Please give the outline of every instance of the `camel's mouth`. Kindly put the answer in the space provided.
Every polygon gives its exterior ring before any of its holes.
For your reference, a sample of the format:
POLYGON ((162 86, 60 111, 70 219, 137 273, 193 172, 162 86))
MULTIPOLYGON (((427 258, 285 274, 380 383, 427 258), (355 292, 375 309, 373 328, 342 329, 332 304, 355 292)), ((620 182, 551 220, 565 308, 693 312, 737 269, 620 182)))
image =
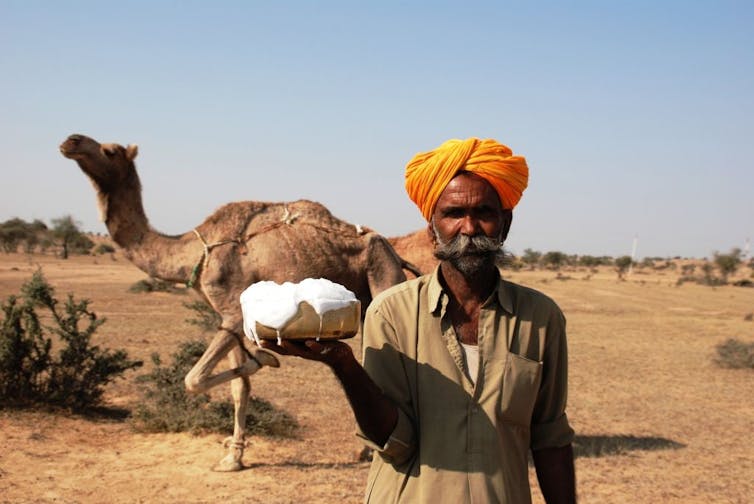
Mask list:
POLYGON ((59 149, 63 156, 70 158, 74 158, 77 154, 76 150, 85 138, 81 135, 76 135, 76 134, 68 137, 64 142, 60 144, 59 149))

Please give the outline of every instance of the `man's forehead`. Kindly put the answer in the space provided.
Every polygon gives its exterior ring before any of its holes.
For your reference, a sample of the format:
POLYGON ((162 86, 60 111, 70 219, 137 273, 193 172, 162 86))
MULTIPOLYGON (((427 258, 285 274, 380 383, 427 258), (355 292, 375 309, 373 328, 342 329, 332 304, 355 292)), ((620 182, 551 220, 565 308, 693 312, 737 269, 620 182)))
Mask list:
POLYGON ((498 205, 502 208, 498 194, 492 185, 485 179, 475 174, 469 172, 461 171, 451 180, 442 192, 438 200, 438 204, 447 203, 458 200, 472 200, 480 203, 498 205))

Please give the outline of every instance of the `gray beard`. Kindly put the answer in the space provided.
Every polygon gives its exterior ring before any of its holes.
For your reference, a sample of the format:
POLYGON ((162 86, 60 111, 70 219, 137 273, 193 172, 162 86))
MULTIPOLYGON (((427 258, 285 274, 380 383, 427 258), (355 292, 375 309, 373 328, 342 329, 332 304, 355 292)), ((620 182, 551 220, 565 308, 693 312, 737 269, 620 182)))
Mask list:
POLYGON ((504 258, 504 254, 501 240, 483 235, 467 236, 460 233, 448 242, 444 242, 440 239, 439 234, 433 223, 433 230, 437 245, 434 252, 435 257, 442 261, 447 261, 466 278, 474 277, 481 272, 488 271, 489 267, 502 265, 504 258))

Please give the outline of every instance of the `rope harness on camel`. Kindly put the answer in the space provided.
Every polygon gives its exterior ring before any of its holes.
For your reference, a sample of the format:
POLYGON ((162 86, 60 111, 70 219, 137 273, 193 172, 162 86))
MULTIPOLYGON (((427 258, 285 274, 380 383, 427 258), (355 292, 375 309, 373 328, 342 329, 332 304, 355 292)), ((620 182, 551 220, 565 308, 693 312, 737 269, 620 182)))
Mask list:
MULTIPOLYGON (((209 264, 210 252, 215 248, 223 245, 232 244, 236 244, 245 248, 245 244, 254 237, 265 233, 285 225, 292 225, 301 216, 297 213, 291 214, 287 206, 288 205, 284 205, 285 212, 280 221, 265 226, 259 230, 249 234, 241 238, 228 239, 208 244, 197 228, 193 228, 193 232, 203 245, 203 251, 202 256, 193 268, 191 273, 190 278, 186 284, 188 288, 193 288, 198 280, 200 274, 200 270, 206 269, 209 264)), ((235 331, 222 326, 218 329, 226 331, 234 336, 238 341, 239 345, 246 355, 257 363, 261 367, 262 363, 249 351, 243 343, 243 338, 235 331)), ((321 226, 311 223, 301 222, 308 225, 329 233, 332 229, 321 226)), ((356 235, 359 236, 367 232, 359 225, 355 225, 356 235)), ((245 249, 242 253, 246 253, 245 249)))
MULTIPOLYGON (((210 252, 215 248, 224 245, 233 243, 245 248, 245 244, 253 238, 257 236, 286 225, 291 225, 301 216, 297 213, 291 214, 286 204, 284 207, 285 212, 280 221, 269 224, 258 230, 243 237, 228 239, 213 243, 208 244, 196 227, 193 231, 202 244, 204 249, 201 258, 193 268, 189 280, 186 285, 190 288, 195 286, 200 273, 200 269, 206 269, 209 263, 210 252)), ((332 232, 332 229, 312 223, 298 221, 301 223, 321 230, 328 233, 332 232)), ((354 225, 356 232, 356 236, 364 235, 367 231, 359 225, 354 225)))
POLYGON ((240 243, 239 239, 226 240, 210 244, 208 244, 196 228, 192 230, 201 242, 204 248, 202 257, 196 265, 192 269, 191 275, 187 285, 188 288, 192 288, 198 278, 199 268, 203 266, 205 269, 208 265, 210 251, 215 247, 230 243, 240 243))

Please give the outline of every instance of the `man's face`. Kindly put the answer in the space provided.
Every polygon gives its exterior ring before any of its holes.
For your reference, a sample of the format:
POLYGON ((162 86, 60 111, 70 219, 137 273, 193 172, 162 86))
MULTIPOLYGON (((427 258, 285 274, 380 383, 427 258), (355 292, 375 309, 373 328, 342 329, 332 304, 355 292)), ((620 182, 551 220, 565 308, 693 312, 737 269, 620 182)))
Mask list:
POLYGON ((435 257, 448 262, 465 276, 470 277, 492 265, 502 257, 502 243, 507 235, 511 220, 511 211, 503 209, 496 191, 486 180, 474 174, 463 172, 449 182, 438 200, 428 230, 436 246, 435 257))

